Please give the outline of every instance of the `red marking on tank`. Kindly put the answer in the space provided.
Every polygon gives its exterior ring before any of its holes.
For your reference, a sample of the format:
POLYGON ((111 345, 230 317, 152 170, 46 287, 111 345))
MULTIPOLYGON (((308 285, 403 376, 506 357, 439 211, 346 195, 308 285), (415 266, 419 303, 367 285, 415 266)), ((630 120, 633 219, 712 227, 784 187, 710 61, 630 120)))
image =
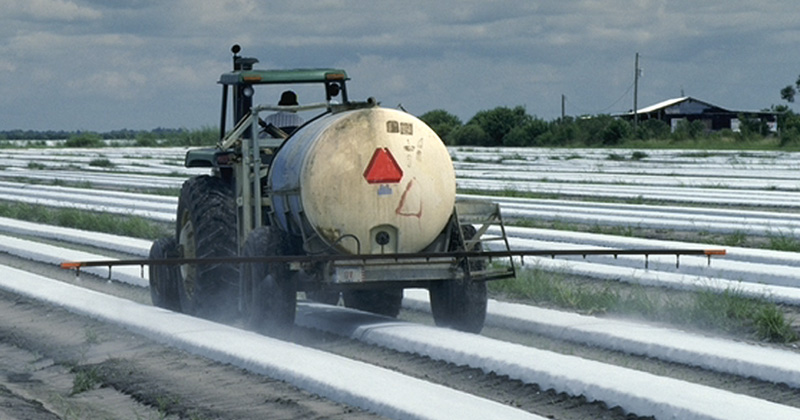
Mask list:
POLYGON ((403 171, 390 152, 388 148, 377 148, 374 153, 363 175, 369 184, 375 184, 398 183, 402 179, 403 171))
POLYGON ((399 203, 395 211, 397 215, 402 216, 408 216, 420 218, 423 213, 421 200, 418 204, 418 212, 412 212, 405 208, 407 198, 409 198, 409 193, 412 189, 415 183, 413 182, 417 179, 412 179, 407 185, 401 196, 399 203))

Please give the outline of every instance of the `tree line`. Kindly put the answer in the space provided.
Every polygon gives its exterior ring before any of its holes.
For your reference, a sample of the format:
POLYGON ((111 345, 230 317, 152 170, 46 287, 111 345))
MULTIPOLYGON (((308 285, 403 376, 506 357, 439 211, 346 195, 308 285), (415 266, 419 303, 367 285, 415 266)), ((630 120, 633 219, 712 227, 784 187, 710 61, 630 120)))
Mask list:
POLYGON ((115 140, 132 140, 144 134, 151 134, 160 137, 166 137, 179 134, 187 129, 177 129, 163 128, 159 127, 151 130, 139 130, 123 129, 104 132, 98 132, 82 130, 69 131, 63 130, 46 130, 42 131, 32 130, 20 130, 22 129, 0 131, 0 140, 63 140, 75 136, 88 134, 97 135, 104 139, 115 140))
MULTIPOLYGON (((522 147, 610 147, 645 142, 656 142, 660 145, 670 142, 686 145, 691 142, 709 148, 721 143, 753 143, 783 147, 800 147, 800 117, 787 105, 773 105, 768 111, 777 113, 779 130, 777 134, 771 132, 763 121, 740 115, 740 131, 735 133, 730 130, 708 131, 701 121, 681 121, 674 130, 665 122, 653 119, 645 120, 634 126, 631 121, 607 115, 561 118, 549 121, 528 114, 523 106, 499 107, 478 112, 465 123, 452 113, 442 109, 432 110, 419 117, 432 128, 447 145, 522 147)), ((101 147, 105 140, 131 140, 138 146, 186 146, 213 145, 218 141, 219 131, 214 126, 194 130, 161 128, 150 130, 117 130, 100 133, 88 131, 48 131, 18 130, 0 131, 0 140, 66 140, 66 147, 101 147)), ((794 86, 788 85, 780 91, 781 98, 791 103, 800 87, 800 75, 794 86)))
POLYGON ((0 131, 0 141, 19 140, 28 141, 31 146, 39 146, 50 140, 65 140, 64 147, 102 147, 106 145, 105 140, 129 140, 133 145, 145 147, 168 146, 190 146, 213 145, 219 140, 219 129, 212 127, 205 127, 198 129, 173 129, 160 127, 150 130, 131 130, 127 129, 99 132, 79 130, 75 131, 55 130, 44 131, 28 130, 14 130, 0 131))
MULTIPOLYGON (((457 116, 442 109, 430 111, 420 116, 439 136, 447 145, 498 146, 512 147, 531 146, 574 147, 590 147, 617 146, 639 142, 676 142, 685 144, 691 142, 713 146, 715 142, 738 143, 765 143, 771 141, 781 147, 800 147, 800 117, 788 105, 774 105, 766 110, 777 113, 778 133, 772 133, 763 121, 739 114, 740 130, 735 133, 730 130, 709 131, 701 121, 681 121, 674 130, 666 123, 660 120, 648 119, 634 126, 631 121, 607 115, 579 117, 567 117, 549 121, 528 114, 523 106, 499 107, 489 110, 480 111, 464 124, 457 116)), ((794 85, 788 85, 780 91, 781 98, 791 104, 800 89, 800 75, 794 85)))
POLYGON ((712 142, 716 140, 728 142, 755 142, 772 139, 780 146, 800 146, 800 116, 784 105, 778 105, 769 110, 778 113, 779 134, 772 133, 763 121, 740 115, 740 131, 735 133, 728 129, 711 133, 701 121, 681 121, 674 130, 665 122, 653 119, 642 121, 635 127, 631 121, 607 115, 584 117, 567 117, 549 121, 527 114, 524 107, 500 107, 479 112, 464 124, 457 116, 441 109, 431 111, 419 116, 449 145, 497 146, 512 147, 540 146, 557 147, 590 147, 619 146, 636 142, 660 141, 665 142, 712 142))

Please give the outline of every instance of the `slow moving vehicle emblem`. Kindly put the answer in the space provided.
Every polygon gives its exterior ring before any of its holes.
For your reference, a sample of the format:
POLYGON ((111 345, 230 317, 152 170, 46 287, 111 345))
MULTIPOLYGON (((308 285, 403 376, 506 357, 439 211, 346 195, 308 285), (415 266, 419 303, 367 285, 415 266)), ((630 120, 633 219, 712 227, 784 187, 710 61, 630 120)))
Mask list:
POLYGON ((399 183, 403 176, 403 171, 389 150, 385 147, 376 149, 363 175, 369 184, 378 184, 399 183))

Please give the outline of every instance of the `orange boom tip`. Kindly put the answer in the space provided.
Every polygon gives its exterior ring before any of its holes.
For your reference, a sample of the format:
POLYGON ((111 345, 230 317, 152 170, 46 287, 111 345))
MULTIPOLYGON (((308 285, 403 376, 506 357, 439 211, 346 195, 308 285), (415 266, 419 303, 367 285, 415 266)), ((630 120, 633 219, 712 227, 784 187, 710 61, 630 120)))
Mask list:
POLYGON ((82 266, 82 262, 64 262, 59 265, 63 269, 76 269, 82 266))
POLYGON ((707 255, 726 255, 726 250, 724 249, 713 249, 711 250, 704 250, 704 253, 707 255))

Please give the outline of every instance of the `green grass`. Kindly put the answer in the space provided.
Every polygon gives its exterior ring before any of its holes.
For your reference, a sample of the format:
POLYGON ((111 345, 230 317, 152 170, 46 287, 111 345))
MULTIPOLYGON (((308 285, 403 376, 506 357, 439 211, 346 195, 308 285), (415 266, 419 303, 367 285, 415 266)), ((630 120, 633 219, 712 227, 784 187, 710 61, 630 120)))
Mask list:
POLYGON ((75 376, 73 380, 73 386, 69 396, 72 396, 91 390, 98 386, 102 383, 98 370, 94 367, 88 368, 77 368, 73 369, 75 376))
POLYGON ((147 239, 154 239, 171 234, 170 230, 165 226, 140 217, 132 216, 122 216, 105 213, 97 213, 74 209, 56 209, 32 204, 0 202, 0 216, 32 222, 100 232, 147 239))
POLYGON ((768 236, 769 242, 769 248, 773 250, 792 252, 800 252, 800 242, 794 237, 790 235, 782 233, 777 234, 772 234, 768 236))
POLYGON ((724 237, 723 237, 722 241, 723 245, 730 246, 739 246, 745 243, 747 236, 744 232, 740 231, 736 231, 724 237))
POLYGON ((642 286, 600 281, 571 281, 562 273, 549 272, 537 267, 519 271, 516 278, 489 283, 491 294, 500 298, 525 301, 593 314, 606 314, 630 317, 740 336, 747 336, 774 342, 785 343, 797 341, 798 337, 789 320, 779 306, 766 300, 747 297, 740 290, 730 289, 720 292, 704 289, 690 293, 666 291, 642 286))

